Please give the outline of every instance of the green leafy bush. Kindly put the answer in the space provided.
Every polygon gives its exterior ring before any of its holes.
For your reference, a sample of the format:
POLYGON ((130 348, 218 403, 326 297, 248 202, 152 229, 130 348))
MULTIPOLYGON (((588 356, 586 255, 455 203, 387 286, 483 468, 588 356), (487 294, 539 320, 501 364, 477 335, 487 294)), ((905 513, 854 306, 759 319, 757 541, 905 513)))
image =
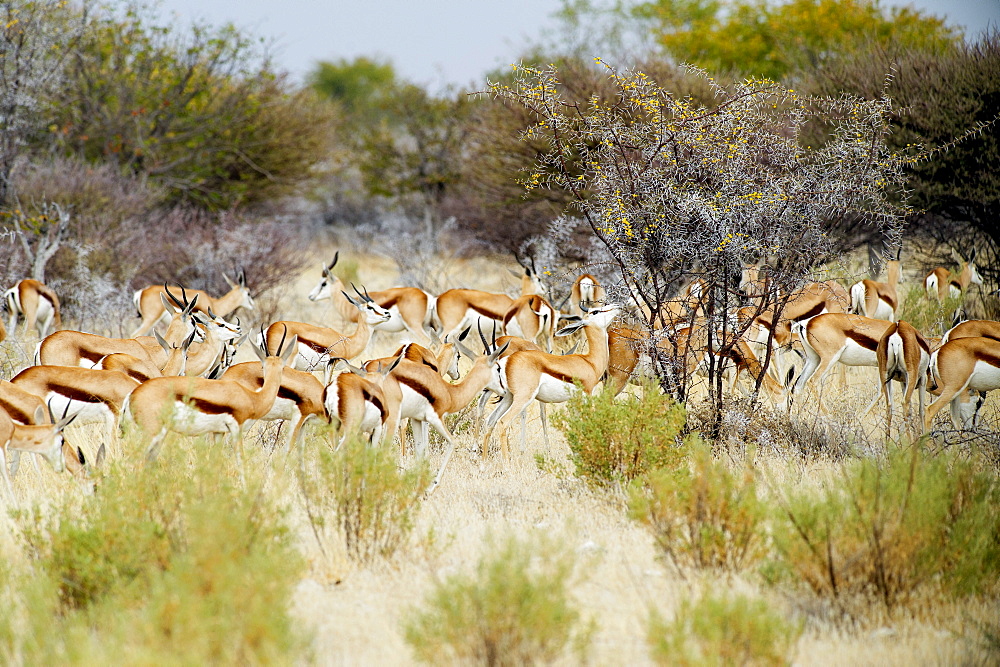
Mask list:
POLYGON ((731 597, 705 596, 693 605, 686 600, 674 622, 666 622, 655 611, 650 617, 648 635, 652 658, 659 665, 785 665, 790 663, 789 653, 802 631, 801 625, 790 623, 770 608, 764 600, 741 596, 731 597))
POLYGON ((119 465, 108 472, 95 495, 51 510, 26 512, 17 516, 29 563, 21 571, 13 566, 0 573, 0 597, 9 620, 0 624, 0 657, 25 664, 154 663, 168 659, 179 664, 291 662, 302 657, 304 645, 289 615, 292 592, 304 566, 286 526, 282 510, 268 502, 260 469, 250 472, 246 485, 237 482, 229 457, 212 446, 187 449, 167 448, 157 465, 119 465))
POLYGON ((1000 516, 996 511, 1000 497, 1000 483, 994 473, 979 471, 974 463, 947 452, 932 457, 919 446, 892 449, 885 461, 869 459, 856 462, 821 493, 804 493, 791 496, 774 522, 773 534, 777 556, 767 571, 774 580, 785 578, 805 584, 814 594, 833 603, 837 609, 855 619, 869 613, 873 601, 887 613, 915 601, 921 591, 939 591, 948 596, 994 591, 1000 578, 1000 516))
POLYGON ((684 458, 679 441, 686 419, 685 407, 662 393, 654 383, 643 387, 642 397, 626 395, 615 398, 610 391, 603 391, 591 396, 581 391, 568 402, 565 410, 554 416, 553 421, 565 434, 577 475, 597 483, 629 481, 651 470, 662 467, 675 468, 684 458))
POLYGON ((407 471, 400 471, 395 457, 388 448, 372 447, 359 438, 350 438, 335 452, 324 446, 315 448, 316 459, 303 466, 300 476, 300 488, 310 522, 321 549, 325 552, 332 538, 341 540, 348 556, 356 562, 369 562, 377 557, 389 557, 403 544, 413 526, 413 520, 421 498, 431 479, 429 468, 424 461, 407 471))
POLYGON ((951 328, 956 310, 963 306, 963 299, 959 297, 948 297, 943 301, 938 301, 936 297, 929 295, 920 284, 912 287, 905 294, 898 319, 906 321, 925 334, 931 336, 941 336, 946 331, 951 328))
POLYGON ((699 440, 691 438, 688 447, 691 452, 691 465, 672 470, 664 469, 654 471, 632 485, 629 502, 630 515, 651 529, 660 548, 678 568, 688 566, 729 570, 739 570, 754 562, 763 555, 765 540, 761 524, 766 515, 765 506, 758 498, 753 473, 749 469, 736 473, 714 460, 710 448, 699 440))
POLYGON ((492 540, 473 572, 453 575, 438 584, 428 597, 424 609, 414 610, 405 623, 405 636, 419 660, 435 664, 448 663, 487 665, 521 665, 551 662, 563 655, 573 642, 579 651, 583 651, 590 634, 590 625, 583 622, 570 597, 570 588, 573 582, 574 562, 572 553, 558 548, 552 542, 511 537, 498 544, 492 540))

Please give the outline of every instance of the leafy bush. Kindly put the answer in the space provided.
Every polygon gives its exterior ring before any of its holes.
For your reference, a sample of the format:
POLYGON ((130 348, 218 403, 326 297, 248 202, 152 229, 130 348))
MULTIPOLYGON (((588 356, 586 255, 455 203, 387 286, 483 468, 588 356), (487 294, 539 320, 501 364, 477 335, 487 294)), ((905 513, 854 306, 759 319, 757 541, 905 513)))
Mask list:
POLYGON ((714 461, 709 447, 700 441, 692 439, 689 445, 693 464, 674 470, 662 469, 651 472, 632 486, 629 503, 630 515, 651 529, 660 548, 679 569, 686 566, 739 570, 754 562, 762 555, 765 542, 761 524, 766 514, 764 506, 758 498, 753 473, 749 469, 734 474, 724 464, 714 461))
POLYGON ((300 490, 313 531, 321 549, 326 553, 331 531, 341 541, 348 556, 356 562, 368 562, 378 557, 389 557, 402 545, 409 534, 419 502, 431 479, 429 468, 424 461, 408 471, 400 471, 394 456, 387 448, 372 447, 359 438, 349 438, 336 452, 320 446, 313 465, 304 465, 300 473, 300 490))
POLYGON ((695 604, 685 601, 676 619, 669 623, 654 612, 649 621, 648 640, 653 660, 661 665, 785 665, 790 663, 789 653, 801 633, 801 625, 791 624, 771 609, 765 601, 741 596, 731 597, 704 596, 695 604))
POLYGON ((642 398, 627 395, 617 400, 608 390, 591 396, 581 391, 568 402, 565 410, 555 415, 553 421, 565 433, 577 475, 598 483, 630 481, 650 470, 662 467, 675 468, 685 458, 679 443, 679 437, 686 420, 685 408, 660 392, 658 387, 651 384, 643 387, 642 398))
POLYGON ((574 564, 572 553, 558 549, 551 541, 511 538, 498 544, 492 540, 473 572, 454 575, 439 583, 428 597, 424 610, 414 610, 405 625, 405 637, 419 659, 426 662, 492 665, 521 665, 551 662, 563 654, 574 640, 581 652, 589 637, 589 625, 581 626, 581 616, 572 603, 569 590, 573 580, 574 564))
POLYGON ((166 656, 181 664, 292 662, 303 649, 289 613, 292 592, 302 570, 302 560, 295 550, 281 510, 267 501, 261 475, 250 475, 245 488, 236 482, 227 457, 215 448, 197 447, 185 452, 177 448, 165 450, 157 466, 122 465, 109 471, 96 495, 55 509, 48 515, 36 510, 17 515, 30 564, 22 573, 11 567, 0 573, 0 597, 5 598, 5 615, 16 620, 0 625, 0 655, 28 664, 158 662, 166 656))
POLYGON ((822 493, 798 494, 788 499, 773 528, 777 559, 769 569, 771 578, 803 582, 814 594, 833 603, 836 609, 856 619, 869 612, 873 601, 888 612, 915 601, 921 591, 941 590, 948 597, 994 590, 1000 574, 1000 519, 995 510, 1000 499, 1000 483, 994 473, 978 471, 974 463, 947 452, 933 457, 918 446, 890 450, 886 461, 862 460, 849 467, 822 493))
POLYGON ((922 286, 912 286, 905 294, 899 316, 899 320, 904 320, 928 336, 940 336, 952 326, 956 311, 963 306, 963 299, 948 296, 944 301, 939 302, 936 297, 929 296, 922 286))

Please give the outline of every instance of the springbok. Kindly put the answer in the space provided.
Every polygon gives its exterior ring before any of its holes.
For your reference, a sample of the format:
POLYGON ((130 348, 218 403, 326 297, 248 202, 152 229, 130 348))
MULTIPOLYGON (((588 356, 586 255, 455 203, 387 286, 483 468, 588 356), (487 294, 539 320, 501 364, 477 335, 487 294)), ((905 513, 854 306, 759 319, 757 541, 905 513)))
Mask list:
POLYGON ((605 290, 594 276, 584 273, 577 277, 572 286, 570 294, 570 313, 575 315, 582 316, 591 308, 599 306, 605 301, 606 295, 605 290))
MULTIPOLYGON (((231 287, 230 291, 221 297, 215 298, 201 290, 185 290, 198 298, 197 310, 207 314, 210 310, 223 318, 241 306, 251 311, 256 307, 246 283, 245 271, 240 270, 236 283, 223 274, 224 279, 231 287)), ((133 302, 142 321, 138 328, 130 335, 134 337, 148 334, 160 320, 169 317, 170 313, 162 297, 169 292, 166 284, 162 286, 156 285, 147 287, 134 293, 133 302)), ((178 291, 183 288, 177 286, 178 291)))
POLYGON ((192 436, 209 433, 222 435, 234 441, 239 464, 242 471, 242 440, 246 428, 270 412, 280 389, 284 366, 297 348, 294 335, 287 346, 281 340, 274 354, 269 354, 265 348, 253 348, 263 367, 264 385, 254 390, 232 380, 215 380, 198 377, 166 377, 152 379, 136 387, 127 398, 123 410, 150 440, 146 453, 147 460, 154 460, 169 430, 192 436))
POLYGON ((1000 388, 1000 341, 989 338, 971 337, 950 340, 931 355, 931 371, 940 391, 939 397, 927 408, 924 418, 924 430, 929 431, 938 412, 950 401, 952 421, 959 430, 968 427, 970 417, 961 404, 968 391, 984 393, 1000 388))
MULTIPOLYGON (((900 302, 898 294, 898 284, 901 276, 900 249, 896 253, 895 258, 885 262, 887 277, 887 283, 882 283, 867 279, 855 283, 850 289, 851 301, 851 312, 870 318, 889 321, 895 321, 900 302)), ((876 252, 869 250, 873 265, 878 256, 876 252)))
MULTIPOLYGON (((621 310, 616 304, 590 310, 585 318, 563 327, 556 335, 566 335, 583 328, 589 348, 585 354, 555 355, 540 351, 524 350, 515 353, 500 362, 500 379, 504 393, 500 403, 488 419, 486 433, 482 442, 482 456, 488 456, 490 439, 495 428, 500 428, 502 454, 505 459, 509 458, 507 429, 511 420, 525 410, 533 399, 548 403, 567 401, 576 391, 576 382, 580 383, 586 392, 592 393, 607 370, 609 354, 607 329, 621 310)), ((522 449, 526 448, 526 442, 522 442, 522 449)))
MULTIPOLYGON (((495 363, 506 348, 488 349, 486 354, 477 357, 472 367, 460 383, 452 384, 445 382, 438 373, 425 365, 402 360, 386 377, 382 387, 388 405, 387 434, 396 432, 399 419, 409 418, 414 430, 416 453, 421 456, 425 454, 428 442, 428 424, 444 437, 448 444, 442 463, 427 494, 437 488, 455 448, 454 439, 443 421, 445 415, 455 413, 469 405, 483 389, 494 382, 496 376, 495 363)), ((456 345, 462 354, 476 356, 456 340, 456 345)))
POLYGON ((889 321, 870 318, 852 314, 828 313, 813 318, 803 325, 797 325, 806 357, 806 363, 793 389, 793 394, 798 394, 818 371, 821 383, 838 362, 846 366, 878 367, 877 350, 880 341, 893 323, 889 321))
POLYGON ((891 437, 892 407, 892 381, 900 381, 903 385, 903 400, 904 420, 909 420, 912 395, 916 388, 918 394, 919 416, 922 422, 925 412, 925 401, 927 374, 930 361, 930 345, 921 333, 904 320, 888 327, 879 341, 876 351, 880 382, 880 394, 876 396, 875 403, 880 396, 884 397, 887 413, 887 422, 886 431, 887 437, 891 437))
POLYGON ((13 489, 7 466, 8 452, 27 452, 40 454, 49 461, 58 474, 65 469, 62 431, 73 419, 73 417, 64 417, 53 424, 44 424, 44 410, 41 410, 33 416, 34 425, 17 424, 4 409, 0 409, 0 467, 8 500, 13 504, 14 500, 13 489))
POLYGON ((9 381, 20 389, 38 397, 55 411, 76 417, 76 424, 99 423, 104 424, 107 441, 113 440, 117 435, 122 406, 127 396, 140 384, 124 372, 108 370, 97 370, 89 368, 39 365, 27 367, 9 381))
POLYGON ((398 364, 402 356, 397 356, 383 365, 380 360, 371 372, 353 367, 345 360, 333 359, 328 363, 326 385, 323 390, 323 403, 327 419, 338 424, 339 446, 348 438, 354 435, 367 435, 370 445, 381 445, 386 438, 387 424, 390 418, 389 407, 382 387, 386 377, 398 364))
MULTIPOLYGON (((49 335, 40 342, 35 353, 35 361, 37 365, 94 367, 100 359, 114 353, 126 353, 161 369, 166 362, 167 355, 154 337, 126 338, 111 338, 77 331, 63 330, 49 335)), ((163 295, 163 307, 173 314, 165 338, 170 344, 178 344, 198 329, 192 313, 199 299, 196 295, 183 309, 175 310, 163 295)), ((200 337, 198 332, 196 340, 200 337)))
POLYGON ((270 325, 264 335, 264 344, 269 352, 276 353, 279 342, 288 334, 297 336, 298 353, 295 358, 294 368, 307 371, 319 369, 333 356, 350 360, 362 354, 369 344, 374 327, 378 324, 388 321, 391 317, 389 311, 379 305, 367 295, 362 295, 358 291, 361 301, 355 301, 345 293, 344 297, 351 301, 356 309, 362 311, 354 333, 346 335, 331 328, 293 321, 279 321, 270 325))
POLYGON ((543 346, 548 352, 552 352, 552 337, 554 332, 557 315, 556 311, 546 299, 539 295, 524 295, 513 301, 512 305, 504 315, 502 321, 504 334, 534 341, 543 346))
MULTIPOLYGON (((431 343, 429 333, 435 300, 433 296, 423 290, 413 287, 397 287, 368 293, 369 297, 380 306, 388 310, 390 314, 389 319, 376 325, 374 330, 389 333, 408 332, 418 343, 425 346, 431 343)), ((337 263, 339 256, 338 250, 332 262, 323 268, 321 281, 308 293, 308 299, 314 302, 326 299, 331 299, 342 318, 350 322, 358 322, 359 312, 345 293, 347 288, 341 280, 332 274, 332 270, 337 263)))
POLYGON ((18 317, 23 314, 25 323, 24 329, 25 335, 31 328, 37 328, 39 338, 44 338, 52 327, 59 328, 61 324, 60 303, 57 295, 52 289, 37 280, 27 279, 20 281, 13 287, 4 293, 10 315, 8 327, 11 335, 15 335, 18 317))
POLYGON ((967 261, 956 250, 951 250, 952 256, 960 266, 957 275, 953 280, 950 271, 943 267, 937 267, 926 276, 924 283, 926 292, 930 295, 936 296, 939 301, 944 301, 946 297, 959 298, 971 284, 982 285, 983 281, 975 264, 976 250, 974 247, 967 261))
MULTIPOLYGON (((292 443, 299 443, 300 451, 304 444, 304 427, 307 421, 314 418, 326 419, 326 415, 323 402, 324 385, 311 373, 290 368, 284 368, 281 375, 280 385, 271 409, 258 419, 266 421, 287 421, 290 426, 284 436, 283 449, 286 453, 290 450, 292 443)), ((265 380, 264 368, 257 362, 245 362, 230 366, 219 378, 225 381, 234 381, 252 391, 262 390, 265 380)))
MULTIPOLYGON (((446 338, 453 339, 466 328, 477 327, 495 332, 502 329, 504 319, 515 300, 505 295, 470 289, 450 289, 438 296, 436 303, 435 318, 446 338)), ((546 290, 539 277, 530 266, 526 266, 521 281, 521 296, 544 294, 546 290)))
MULTIPOLYGON (((43 426, 59 423, 40 397, 23 390, 7 381, 0 380, 0 411, 4 411, 15 423, 30 426, 43 426)), ((91 470, 81 448, 75 450, 64 438, 62 446, 66 469, 77 481, 92 488, 93 482, 89 479, 91 470)), ((19 470, 21 450, 17 449, 7 450, 10 463, 10 477, 15 478, 19 470)), ((103 461, 106 451, 103 443, 98 450, 96 463, 98 467, 103 461)), ((37 470, 37 456, 32 459, 37 470)))

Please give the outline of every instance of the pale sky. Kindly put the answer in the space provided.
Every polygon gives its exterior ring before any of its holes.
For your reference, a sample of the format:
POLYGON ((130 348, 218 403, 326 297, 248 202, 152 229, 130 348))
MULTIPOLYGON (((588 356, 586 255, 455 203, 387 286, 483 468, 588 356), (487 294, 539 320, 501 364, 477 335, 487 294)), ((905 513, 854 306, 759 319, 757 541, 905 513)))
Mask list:
MULTIPOLYGON (((259 36, 273 38, 276 63, 300 79, 320 60, 352 59, 357 56, 376 56, 391 61, 401 77, 435 90, 449 84, 481 86, 487 71, 510 63, 530 41, 537 41, 543 27, 553 25, 549 17, 561 4, 557 0, 161 0, 163 14, 184 23, 195 18, 218 24, 230 22, 259 36)), ((889 5, 913 5, 926 12, 945 17, 949 24, 966 26, 967 34, 977 35, 989 25, 1000 26, 1000 0, 890 0, 889 5)))

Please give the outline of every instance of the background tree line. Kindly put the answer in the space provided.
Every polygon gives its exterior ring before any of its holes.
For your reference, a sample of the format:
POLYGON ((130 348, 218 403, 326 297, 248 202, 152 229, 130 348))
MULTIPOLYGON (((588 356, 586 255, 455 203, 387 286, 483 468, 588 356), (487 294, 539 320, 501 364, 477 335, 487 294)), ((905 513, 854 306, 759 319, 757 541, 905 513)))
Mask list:
MULTIPOLYGON (((522 108, 464 90, 430 90, 399 78, 391 63, 367 58, 318 63, 302 85, 273 65, 265 41, 230 26, 174 25, 159 19, 153 5, 132 1, 104 4, 17 0, 0 3, 0 209, 7 232, 33 241, 46 236, 65 239, 49 270, 66 276, 82 267, 119 285, 166 278, 181 273, 209 288, 214 277, 199 274, 190 257, 121 262, 121 248, 135 248, 135 238, 169 219, 206 227, 315 219, 377 231, 389 219, 415 237, 464 236, 463 249, 519 251, 567 210, 568 195, 555 189, 523 187, 532 166, 549 146, 543 134, 521 140, 533 121, 522 108), (41 209, 55 200, 71 213, 61 232, 41 209)), ((557 64, 563 94, 575 100, 614 99, 617 90, 591 56, 613 54, 616 68, 637 67, 676 95, 711 107, 715 96, 710 85, 681 66, 686 62, 703 69, 719 85, 769 77, 804 95, 891 96, 901 110, 892 116, 891 148, 914 155, 905 190, 915 210, 908 233, 930 239, 979 240, 988 278, 997 279, 998 149, 994 122, 1000 109, 1000 66, 996 31, 971 40, 941 20, 910 8, 886 8, 868 0, 793 0, 781 3, 744 0, 660 0, 601 3, 590 0, 564 0, 556 28, 511 57, 512 62, 557 64)), ((829 223, 843 250, 872 240, 846 218, 829 223)), ((4 272, 7 283, 30 263, 31 243, 12 246, 12 258, 4 272)), ((560 250, 566 260, 583 260, 589 253, 585 235, 569 234, 560 250)), ((815 122, 802 140, 821 145, 831 128, 815 122)), ((512 73, 504 69, 483 76, 499 83, 511 81, 512 73)))

